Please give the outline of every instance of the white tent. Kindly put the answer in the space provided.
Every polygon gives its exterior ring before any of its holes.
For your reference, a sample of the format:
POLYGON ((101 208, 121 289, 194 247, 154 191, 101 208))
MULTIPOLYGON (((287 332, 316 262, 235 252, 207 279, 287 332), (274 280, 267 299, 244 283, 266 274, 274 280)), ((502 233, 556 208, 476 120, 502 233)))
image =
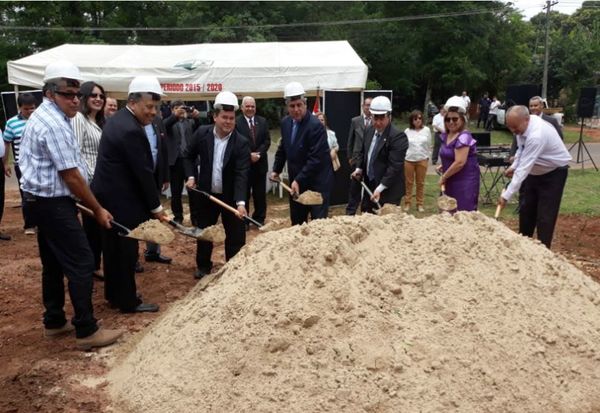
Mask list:
POLYGON ((45 65, 59 59, 69 60, 79 67, 83 78, 101 84, 110 95, 119 98, 126 97, 128 85, 132 78, 139 75, 151 75, 157 77, 162 85, 168 99, 181 98, 188 100, 198 100, 214 97, 220 90, 229 90, 241 96, 248 94, 259 98, 282 97, 283 86, 291 81, 300 81, 309 95, 314 95, 317 89, 361 90, 366 86, 367 67, 346 40, 322 42, 293 42, 203 44, 164 46, 66 44, 7 63, 9 84, 39 88, 42 84, 45 65))

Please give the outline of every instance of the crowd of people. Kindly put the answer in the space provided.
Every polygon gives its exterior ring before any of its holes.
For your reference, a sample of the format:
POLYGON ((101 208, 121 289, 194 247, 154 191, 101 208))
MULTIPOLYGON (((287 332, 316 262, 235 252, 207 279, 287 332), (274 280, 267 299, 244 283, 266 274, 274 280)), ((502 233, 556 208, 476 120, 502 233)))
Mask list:
MULTIPOLYGON (((15 173, 20 183, 25 234, 36 234, 41 262, 45 334, 50 337, 75 331, 78 348, 87 349, 109 345, 121 337, 122 331, 97 325, 91 299, 93 278, 104 280, 104 296, 110 307, 128 313, 159 311, 159 305, 144 301, 136 287, 135 273, 142 271, 137 240, 122 236, 115 222, 132 229, 150 219, 170 221, 161 202, 161 193, 170 188, 173 220, 180 224, 184 221, 182 193, 187 190, 191 224, 202 229, 215 224, 220 218, 225 230, 225 256, 228 261, 244 246, 251 221, 262 226, 267 218, 266 178, 278 183, 286 167, 292 193, 289 198, 291 225, 299 225, 311 219, 327 218, 335 172, 340 169, 339 145, 335 132, 328 128, 326 114, 309 112, 304 87, 296 81, 286 85, 283 92, 287 114, 281 121, 281 136, 269 174, 268 152, 271 142, 267 120, 257 114, 255 98, 246 95, 240 102, 233 92, 224 91, 215 96, 211 124, 202 124, 198 110, 174 99, 163 115, 157 108, 165 96, 156 77, 138 76, 129 84, 127 101, 121 110, 100 84, 82 79, 78 68, 70 62, 59 61, 49 64, 44 72, 43 103, 37 108, 34 96, 26 92, 18 96, 19 113, 7 122, 0 158, 5 161, 0 194, 4 194, 4 176, 12 175, 5 150, 12 149, 15 173), (319 193, 324 201, 318 205, 305 205, 294 200, 294 196, 310 190, 319 193), (75 313, 70 324, 65 317, 64 276, 75 313), (218 202, 230 206, 225 210, 218 202)), ((411 111, 408 128, 400 132, 392 122, 392 103, 386 95, 363 100, 361 114, 351 120, 346 150, 351 171, 346 214, 371 213, 385 203, 400 205, 409 212, 416 186, 416 211, 424 212, 424 188, 429 159, 437 166, 440 187, 457 200, 457 211, 477 211, 480 177, 475 140, 467 128, 470 100, 464 91, 462 96, 452 96, 433 118, 434 139, 421 111, 411 111)), ((538 236, 549 248, 570 157, 554 128, 519 105, 508 112, 507 124, 516 137, 515 161, 507 173, 514 178, 498 202, 503 207, 515 192, 520 192, 521 233, 531 236, 537 226, 538 236), (551 208, 540 214, 539 203, 552 204, 551 208)), ((197 240, 195 278, 200 279, 212 271, 212 242, 197 240)), ((168 265, 173 259, 162 254, 160 245, 146 242, 144 259, 168 265)), ((477 120, 488 124, 488 117, 477 120)), ((0 240, 11 239, 0 233, 0 240)))

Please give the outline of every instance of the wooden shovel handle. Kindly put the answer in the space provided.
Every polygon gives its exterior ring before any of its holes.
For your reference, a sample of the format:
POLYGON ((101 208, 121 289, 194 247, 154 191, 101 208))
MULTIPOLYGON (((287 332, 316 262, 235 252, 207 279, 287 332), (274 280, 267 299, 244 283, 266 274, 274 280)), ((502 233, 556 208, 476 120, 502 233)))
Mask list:
POLYGON ((234 208, 217 198, 207 193, 209 200, 218 204, 224 208, 235 214, 238 216, 238 211, 234 208))
POLYGON ((445 194, 445 184, 441 184, 440 189, 443 194, 445 194))
POLYGON ((88 215, 92 217, 96 216, 95 215, 94 212, 90 209, 86 207, 79 203, 76 203, 77 208, 84 212, 88 215))
POLYGON ((499 216, 502 209, 502 208, 501 204, 498 204, 496 208, 496 210, 494 216, 495 219, 498 219, 499 216))

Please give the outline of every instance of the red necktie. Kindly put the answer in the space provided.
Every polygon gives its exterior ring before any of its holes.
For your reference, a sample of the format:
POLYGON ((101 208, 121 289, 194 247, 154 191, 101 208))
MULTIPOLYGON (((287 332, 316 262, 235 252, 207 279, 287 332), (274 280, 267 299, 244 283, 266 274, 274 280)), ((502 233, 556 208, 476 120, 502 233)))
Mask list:
POLYGON ((253 118, 251 118, 250 121, 250 132, 253 143, 256 143, 256 129, 255 124, 253 120, 253 118))

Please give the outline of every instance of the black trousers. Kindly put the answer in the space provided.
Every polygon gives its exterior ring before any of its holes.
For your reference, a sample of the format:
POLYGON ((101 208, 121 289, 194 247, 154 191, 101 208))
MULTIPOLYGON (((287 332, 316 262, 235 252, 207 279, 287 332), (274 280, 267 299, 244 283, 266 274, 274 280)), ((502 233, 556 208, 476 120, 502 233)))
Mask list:
MULTIPOLYGON (((22 174, 18 165, 16 163, 14 166, 16 178, 19 183, 19 191, 21 196, 22 202, 22 207, 23 207, 24 202, 23 197, 23 192, 20 187, 20 181, 22 174)), ((24 222, 24 229, 33 228, 36 226, 30 223, 26 215, 23 208, 22 209, 22 213, 24 222)))
POLYGON ((252 218, 260 223, 264 223, 266 218, 267 205, 266 198, 266 172, 263 172, 258 164, 253 164, 250 169, 248 180, 248 188, 246 202, 246 207, 249 214, 250 210, 250 196, 253 200, 254 210, 252 214, 252 218))
MULTIPOLYGON (((350 178, 349 190, 348 203, 346 209, 346 215, 355 215, 358 209, 358 207, 361 202, 361 198, 362 188, 361 184, 356 179, 350 178)), ((356 168, 352 165, 352 172, 356 168)))
POLYGON ((436 165, 438 160, 440 148, 441 148, 441 135, 438 131, 434 133, 434 138, 432 154, 431 159, 432 165, 436 165))
POLYGON ((109 230, 103 229, 104 276, 105 299, 114 306, 124 311, 130 311, 142 302, 137 295, 135 276, 135 268, 138 257, 138 240, 119 236, 117 229, 113 228, 109 230))
POLYGON ((486 125, 487 125, 489 112, 480 112, 478 117, 477 126, 479 128, 480 123, 483 123, 484 129, 486 125))
POLYGON ((98 271, 101 267, 102 243, 102 231, 100 226, 94 218, 87 215, 84 212, 82 215, 82 222, 85 233, 93 256, 94 264, 94 270, 98 271))
POLYGON ((64 308, 65 301, 64 276, 67 278, 69 295, 74 309, 74 315, 71 321, 76 330, 76 338, 82 338, 91 335, 98 329, 93 313, 92 298, 93 281, 92 277, 93 267, 93 259, 86 236, 78 219, 74 200, 69 197, 45 198, 36 197, 25 193, 24 211, 31 223, 38 227, 37 239, 42 266, 42 294, 45 311, 43 317, 43 322, 46 328, 60 328, 66 323, 64 308))
POLYGON ((170 179, 171 201, 171 207, 175 220, 183 220, 182 192, 185 180, 186 180, 182 157, 178 157, 174 165, 170 166, 170 179))
MULTIPOLYGON (((204 228, 216 224, 220 215, 226 236, 225 247, 225 256, 227 261, 234 257, 245 244, 246 240, 246 234, 244 221, 240 220, 237 216, 204 197, 198 200, 198 207, 195 219, 198 223, 198 228, 204 228)), ((198 269, 209 271, 212 269, 212 262, 211 258, 214 243, 206 241, 197 241, 196 262, 198 269)), ((231 202, 224 200, 222 194, 211 194, 215 197, 225 202, 234 207, 231 202)))
POLYGON ((560 207, 562 196, 568 173, 568 168, 563 166, 543 175, 530 175, 524 180, 519 192, 519 232, 524 235, 532 238, 537 227, 537 238, 548 248, 550 249, 554 230, 560 207))
POLYGON ((322 205, 304 205, 294 201, 292 197, 289 195, 290 215, 292 225, 300 225, 308 221, 309 213, 312 220, 319 219, 323 219, 328 217, 328 211, 330 195, 330 192, 321 192, 323 203, 322 205))

